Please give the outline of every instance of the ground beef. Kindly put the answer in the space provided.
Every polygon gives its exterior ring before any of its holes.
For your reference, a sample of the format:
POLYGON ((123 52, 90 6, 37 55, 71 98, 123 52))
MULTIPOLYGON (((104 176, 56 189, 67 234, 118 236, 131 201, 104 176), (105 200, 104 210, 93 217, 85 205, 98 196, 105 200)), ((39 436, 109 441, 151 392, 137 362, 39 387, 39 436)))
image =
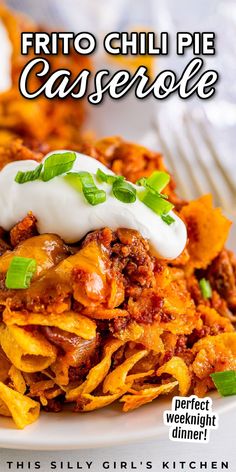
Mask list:
POLYGON ((126 328, 128 323, 129 323, 129 319, 126 317, 119 317, 112 319, 109 324, 109 329, 112 334, 114 334, 123 330, 126 328))
POLYGON ((190 348, 189 347, 189 337, 185 335, 179 335, 177 339, 175 349, 174 351, 174 355, 180 357, 184 360, 187 365, 189 365, 192 363, 193 359, 193 354, 190 348))
POLYGON ((2 169, 8 163, 20 160, 33 160, 40 161, 43 157, 43 152, 39 151, 39 152, 34 151, 23 145, 23 143, 21 139, 14 139, 10 141, 10 143, 4 146, 0 146, 0 169, 2 169))
POLYGON ((148 324, 152 323, 155 320, 160 320, 163 314, 162 310, 163 306, 163 299, 157 295, 154 291, 148 290, 144 290, 141 296, 136 299, 136 300, 130 297, 128 301, 127 308, 130 315, 133 318, 138 322, 148 324))
POLYGON ((108 228, 104 228, 104 229, 92 232, 87 236, 83 242, 83 246, 94 240, 98 241, 108 251, 111 264, 111 268, 116 276, 122 275, 125 285, 128 291, 135 286, 143 287, 144 288, 153 286, 154 276, 154 258, 150 255, 148 242, 135 230, 119 229, 114 232, 108 228))
POLYGON ((50 412, 57 413, 61 411, 63 407, 64 400, 64 396, 62 395, 56 398, 52 399, 48 399, 48 401, 47 405, 42 407, 43 410, 47 412, 50 412))
POLYGON ((137 286, 145 288, 146 287, 152 287, 154 282, 154 266, 155 262, 154 258, 150 255, 148 242, 143 238, 141 236, 137 231, 124 229, 118 229, 116 233, 116 239, 111 248, 111 257, 114 265, 121 271, 125 278, 126 282, 126 286, 130 287, 137 286))
POLYGON ((115 237, 115 233, 109 228, 103 228, 103 229, 95 231, 88 233, 82 242, 82 247, 86 246, 88 244, 92 241, 94 241, 98 242, 103 245, 102 246, 108 250, 110 249, 110 246, 115 237))
POLYGON ((29 238, 37 235, 38 233, 36 224, 37 220, 33 214, 29 213, 23 220, 18 223, 11 229, 10 234, 10 240, 13 247, 17 246, 19 243, 29 238))
POLYGON ((5 239, 0 238, 0 256, 2 256, 6 251, 11 249, 10 245, 5 241, 3 240, 5 239))
POLYGON ((226 300, 230 309, 236 312, 236 261, 235 257, 232 252, 225 249, 223 249, 217 257, 213 261, 207 271, 207 277, 210 281, 211 285, 220 295, 220 296, 226 300))
POLYGON ((73 382, 84 381, 90 370, 98 361, 98 356, 94 354, 91 358, 87 358, 85 362, 84 362, 80 365, 76 367, 72 366, 69 367, 68 376, 69 374, 69 382, 73 382))
MULTIPOLYGON (((99 241, 107 251, 109 255, 110 266, 109 269, 111 278, 116 278, 117 284, 124 286, 125 294, 125 301, 121 307, 127 309, 131 317, 135 319, 137 322, 150 323, 160 314, 163 304, 163 300, 154 292, 153 288, 155 284, 155 270, 156 266, 155 259, 150 253, 148 243, 136 230, 120 229, 116 231, 107 228, 91 233, 87 236, 83 242, 83 246, 94 240, 99 241)), ((109 325, 112 332, 116 331, 118 326, 126 321, 114 321, 109 325)))

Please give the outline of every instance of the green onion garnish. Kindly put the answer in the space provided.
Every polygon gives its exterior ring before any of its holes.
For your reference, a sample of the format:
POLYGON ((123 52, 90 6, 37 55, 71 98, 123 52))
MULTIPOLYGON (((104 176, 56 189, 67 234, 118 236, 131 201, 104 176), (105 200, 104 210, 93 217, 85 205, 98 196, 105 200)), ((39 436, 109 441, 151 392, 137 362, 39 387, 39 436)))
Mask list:
POLYGON ((151 176, 147 178, 146 185, 147 187, 160 193, 167 185, 168 184, 170 180, 170 176, 166 172, 160 171, 154 171, 151 175, 151 176))
POLYGON ((107 183, 112 185, 113 196, 124 203, 132 203, 136 201, 136 190, 130 183, 126 182, 124 177, 120 176, 112 175, 104 173, 101 169, 98 169, 96 175, 96 176, 99 181, 107 183))
POLYGON ((22 184, 27 182, 36 180, 40 177, 41 171, 43 167, 43 164, 39 164, 35 169, 31 171, 27 171, 23 172, 24 171, 18 171, 16 175, 15 180, 17 183, 22 184))
POLYGON ((62 178, 72 187, 76 190, 80 192, 82 192, 82 186, 80 176, 75 172, 69 172, 62 178))
MULTIPOLYGON (((158 171, 154 171, 151 175, 150 177, 146 178, 144 177, 137 180, 136 184, 139 185, 143 186, 160 195, 160 193, 166 186, 169 182, 170 180, 170 176, 166 172, 158 171)), ((166 195, 162 195, 163 199, 168 197, 166 195)))
POLYGON ((169 202, 161 197, 160 195, 155 194, 150 191, 147 191, 143 194, 139 194, 139 197, 142 202, 160 216, 165 215, 170 212, 169 211, 173 209, 174 205, 169 202))
POLYGON ((229 370, 231 371, 217 372, 216 372, 210 375, 217 389, 221 396, 226 396, 235 395, 236 393, 236 371, 234 370, 229 370))
POLYGON ((140 178, 136 181, 136 185, 146 187, 147 178, 146 177, 142 177, 140 178))
POLYGON ((170 181, 170 176, 166 172, 160 171, 154 171, 149 178, 144 177, 139 179, 135 184, 142 186, 146 188, 145 192, 139 193, 139 199, 161 217, 166 224, 171 225, 175 221, 174 218, 168 215, 169 211, 175 206, 168 202, 167 203, 168 196, 161 193, 162 191, 170 181))
POLYGON ((49 156, 48 157, 44 162, 44 166, 43 171, 41 177, 43 181, 48 181, 57 176, 67 172, 70 171, 73 166, 74 162, 76 158, 76 154, 73 152, 66 152, 62 153, 56 153, 49 156))
POLYGON ((161 217, 162 219, 166 224, 170 225, 175 222, 174 218, 169 215, 162 214, 161 217))
POLYGON ((115 197, 116 198, 124 203, 132 203, 136 201, 136 189, 129 183, 125 181, 120 179, 116 179, 113 183, 112 188, 113 193, 115 197))
POLYGON ((32 278, 36 270, 37 266, 36 260, 31 258, 19 257, 14 256, 11 262, 7 272, 6 277, 5 284, 8 289, 24 289, 29 287, 32 278))
POLYGON ((92 205, 96 205, 102 203, 106 201, 106 192, 103 190, 97 188, 94 182, 92 175, 88 172, 73 172, 67 174, 64 178, 67 182, 77 190, 81 191, 82 190, 85 197, 88 202, 92 205))
POLYGON ((203 298, 206 299, 211 298, 212 296, 212 289, 210 283, 207 279, 203 278, 199 281, 199 284, 203 298))
POLYGON ((104 182, 109 184, 113 184, 116 180, 124 180, 124 178, 123 176, 119 176, 107 174, 105 173, 100 169, 98 169, 96 175, 97 179, 101 182, 104 182))

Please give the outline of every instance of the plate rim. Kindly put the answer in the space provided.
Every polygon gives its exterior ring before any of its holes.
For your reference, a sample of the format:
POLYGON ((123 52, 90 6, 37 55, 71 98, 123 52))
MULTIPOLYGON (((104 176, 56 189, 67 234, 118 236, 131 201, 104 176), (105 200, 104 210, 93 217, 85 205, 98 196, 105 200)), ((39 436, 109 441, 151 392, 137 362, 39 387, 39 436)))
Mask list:
MULTIPOLYGON (((110 434, 108 430, 105 435, 98 436, 92 436, 92 442, 86 437, 82 442, 78 442, 75 437, 67 439, 67 441, 60 439, 52 439, 48 440, 48 437, 41 436, 39 440, 36 435, 32 435, 33 440, 26 440, 24 434, 20 436, 21 430, 19 430, 19 438, 15 439, 12 442, 10 438, 12 427, 6 430, 10 433, 5 438, 0 436, 0 448, 20 450, 45 451, 55 451, 62 450, 66 451, 75 450, 97 449, 99 448, 133 444, 143 442, 154 439, 168 439, 168 427, 163 424, 165 423, 158 424, 145 430, 139 429, 137 431, 127 432, 118 435, 110 434)), ((213 402, 213 411, 219 415, 221 415, 235 409, 236 405, 236 397, 221 397, 215 392, 209 396, 214 400, 222 400, 220 406, 213 402)), ((41 415, 49 415, 46 412, 41 415)), ((63 416, 63 411, 59 415, 63 416)), ((164 407, 162 410, 162 414, 165 409, 164 407)), ((108 407, 107 411, 112 409, 108 407)), ((142 407, 145 408, 147 404, 142 407)), ((41 422, 39 418, 38 423, 41 422)), ((125 414, 121 412, 120 414, 125 414)))

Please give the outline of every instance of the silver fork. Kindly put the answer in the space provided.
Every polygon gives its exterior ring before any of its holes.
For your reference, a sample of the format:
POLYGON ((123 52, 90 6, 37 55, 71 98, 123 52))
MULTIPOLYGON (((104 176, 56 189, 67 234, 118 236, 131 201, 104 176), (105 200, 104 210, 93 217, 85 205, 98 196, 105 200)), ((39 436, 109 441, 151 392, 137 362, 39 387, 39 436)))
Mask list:
POLYGON ((219 154, 211 134, 209 124, 206 119, 197 120, 193 118, 191 113, 184 111, 181 116, 175 117, 175 122, 178 121, 178 127, 175 126, 169 115, 165 120, 160 112, 153 121, 153 127, 157 135, 160 147, 166 159, 167 164, 172 172, 177 183, 179 194, 186 199, 192 199, 207 193, 211 193, 215 204, 221 207, 229 214, 236 215, 236 184, 223 162, 219 154))

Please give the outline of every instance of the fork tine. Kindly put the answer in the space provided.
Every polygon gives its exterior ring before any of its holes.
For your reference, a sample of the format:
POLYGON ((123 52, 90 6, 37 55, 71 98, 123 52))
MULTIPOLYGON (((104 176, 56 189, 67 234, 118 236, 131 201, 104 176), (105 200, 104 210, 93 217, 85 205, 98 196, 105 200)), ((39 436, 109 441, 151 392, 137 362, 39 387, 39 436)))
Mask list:
POLYGON ((177 150, 180 157, 184 163, 187 168, 189 174, 196 190, 198 195, 201 195, 203 192, 202 186, 196 176, 196 173, 194 172, 194 168, 191 164, 189 160, 186 155, 186 153, 182 144, 180 140, 176 131, 174 131, 174 132, 176 143, 177 150))
POLYGON ((206 191, 202 186, 201 181, 203 179, 198 179, 195 170, 196 168, 187 156, 185 149, 177 132, 173 125, 171 131, 172 137, 172 141, 176 149, 181 162, 181 166, 177 165, 172 151, 158 118, 154 119, 153 127, 157 133, 160 145, 170 164, 173 170, 178 186, 181 190, 184 199, 191 199, 190 193, 193 190, 197 191, 197 196, 201 195, 209 191, 214 195, 215 204, 232 213, 232 208, 230 208, 229 200, 232 193, 235 194, 235 187, 221 163, 213 144, 203 126, 199 126, 194 119, 190 119, 185 113, 182 117, 186 135, 185 137, 186 143, 191 149, 194 158, 200 172, 204 174, 205 182, 210 189, 206 191), (216 164, 218 175, 221 179, 222 184, 226 185, 228 190, 227 198, 222 188, 209 170, 208 162, 203 159, 194 130, 198 132, 198 137, 204 145, 206 150, 216 164), (191 180, 192 186, 187 186, 183 177, 183 171, 191 180), (227 184, 230 179, 230 185, 227 184), (205 131, 203 134, 202 129, 205 131))
POLYGON ((189 121, 186 116, 184 117, 185 123, 185 127, 189 140, 190 143, 194 151, 198 161, 199 165, 204 173, 204 175, 208 181, 212 190, 214 191, 213 196, 215 196, 215 203, 226 209, 228 208, 228 201, 224 198, 224 194, 220 190, 217 184, 209 171, 208 166, 203 159, 198 147, 195 136, 194 136, 192 128, 189 121))
POLYGON ((199 121, 198 126, 207 145, 215 162, 216 165, 221 173, 233 195, 235 195, 236 190, 236 186, 234 182, 232 180, 230 176, 223 165, 218 153, 213 142, 208 129, 201 123, 201 125, 199 121))
POLYGON ((189 197, 189 193, 183 179, 181 179, 179 171, 174 158, 163 134, 160 127, 156 121, 154 121, 153 126, 158 135, 158 139, 160 143, 162 150, 164 154, 167 158, 172 168, 174 175, 174 177, 177 182, 178 189, 181 189, 181 195, 182 193, 184 199, 188 199, 189 197))

